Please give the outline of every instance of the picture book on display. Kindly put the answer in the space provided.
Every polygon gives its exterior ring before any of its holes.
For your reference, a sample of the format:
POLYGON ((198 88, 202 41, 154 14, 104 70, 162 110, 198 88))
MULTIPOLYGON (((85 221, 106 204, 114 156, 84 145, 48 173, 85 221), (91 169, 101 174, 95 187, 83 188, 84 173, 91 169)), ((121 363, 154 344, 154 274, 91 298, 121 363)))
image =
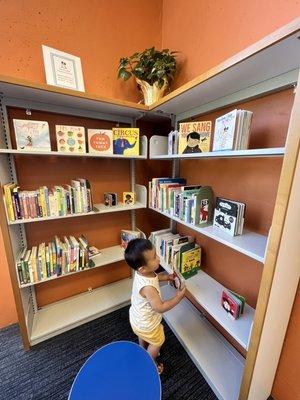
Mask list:
POLYGON ((224 115, 223 115, 216 119, 215 123, 213 145, 213 151, 238 150, 247 149, 249 141, 250 133, 250 129, 252 118, 253 113, 249 111, 245 110, 240 110, 236 109, 224 115))
POLYGON ((230 316, 234 319, 238 319, 244 312, 245 302, 245 298, 242 296, 236 293, 229 290, 224 290, 222 291, 221 300, 221 304, 224 309, 228 314, 230 316))
POLYGON ((89 153, 96 154, 113 154, 113 145, 112 130, 98 129, 88 129, 88 149, 89 153))
POLYGON ((59 152, 82 153, 86 153, 85 129, 84 127, 77 126, 55 125, 56 133, 57 145, 57 149, 59 152))
POLYGON ((18 150, 41 151, 51 151, 51 147, 48 122, 44 121, 24 120, 17 119, 13 119, 13 123, 17 147, 18 150))
POLYGON ((231 200, 217 197, 215 210, 214 215, 213 225, 221 229, 232 236, 241 235, 243 231, 245 212, 246 205, 244 203, 238 202, 231 200))
POLYGON ((194 153, 209 152, 210 150, 211 133, 212 127, 212 121, 194 121, 192 122, 180 123, 179 126, 178 152, 178 154, 185 154, 194 153))
POLYGON ((135 192, 123 192, 123 204, 126 205, 131 205, 135 204, 135 196, 136 198, 135 192))
POLYGON ((143 234, 141 231, 129 230, 123 230, 125 229, 121 230, 121 247, 125 249, 126 249, 129 242, 130 241, 134 239, 141 238, 143 238, 143 234))
POLYGON ((113 153, 128 156, 135 156, 139 155, 139 128, 113 128, 113 153))

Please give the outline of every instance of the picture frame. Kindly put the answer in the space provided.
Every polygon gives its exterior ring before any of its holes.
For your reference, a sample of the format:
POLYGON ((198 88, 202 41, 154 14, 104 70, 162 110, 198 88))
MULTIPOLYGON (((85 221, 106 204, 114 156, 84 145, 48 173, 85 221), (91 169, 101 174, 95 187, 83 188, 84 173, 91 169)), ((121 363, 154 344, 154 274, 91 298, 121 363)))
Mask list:
POLYGON ((44 64, 47 84, 57 86, 68 89, 84 92, 85 90, 82 71, 81 62, 80 58, 76 56, 42 45, 43 56, 44 60, 44 64))

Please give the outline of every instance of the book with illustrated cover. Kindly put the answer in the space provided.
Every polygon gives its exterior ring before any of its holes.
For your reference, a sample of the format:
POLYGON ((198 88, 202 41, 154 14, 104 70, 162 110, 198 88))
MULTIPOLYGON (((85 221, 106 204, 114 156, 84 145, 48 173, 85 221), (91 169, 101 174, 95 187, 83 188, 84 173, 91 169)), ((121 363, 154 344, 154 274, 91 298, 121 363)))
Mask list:
POLYGON ((222 291, 221 300, 221 304, 225 311, 234 319, 238 319, 244 312, 245 302, 245 298, 242 296, 232 291, 228 290, 224 290, 222 291))
POLYGON ((213 147, 213 151, 217 151, 232 150, 234 147, 235 139, 236 125, 238 113, 238 109, 236 109, 224 115, 223 115, 216 119, 215 124, 214 132, 213 147))
POLYGON ((134 239, 141 238, 142 238, 142 234, 140 231, 128 230, 121 230, 121 247, 125 249, 126 249, 129 242, 130 241, 134 239))
POLYGON ((243 231, 246 204, 223 198, 217 197, 215 210, 214 213, 213 225, 221 229, 232 236, 240 235, 243 231))
POLYGON ((86 148, 85 131, 84 127, 77 126, 55 125, 56 132, 57 146, 58 153, 59 152, 82 153, 86 153, 86 148))
POLYGON ((193 243, 194 247, 188 249, 189 244, 186 245, 181 247, 180 252, 180 271, 184 278, 188 278, 196 274, 200 268, 201 264, 201 248, 193 243), (187 250, 184 249, 187 248, 187 250))
POLYGON ((14 128, 17 147, 18 150, 41 151, 51 151, 51 145, 50 140, 49 127, 48 122, 44 121, 24 120, 17 119, 13 119, 14 128))
POLYGON ((98 129, 88 129, 88 152, 94 154, 113 154, 113 145, 112 130, 98 129))
POLYGON ((123 192, 123 204, 126 205, 131 205, 135 204, 135 192, 123 192))
POLYGON ((119 154, 127 156, 135 156, 139 155, 139 128, 113 128, 113 154, 119 154))
POLYGON ((178 271, 174 271, 173 273, 174 279, 175 280, 170 282, 173 287, 178 290, 182 290, 184 288, 185 284, 185 279, 182 274, 178 271))
POLYGON ((180 123, 179 126, 178 153, 179 154, 199 153, 204 152, 209 152, 210 150, 212 123, 211 121, 192 121, 194 122, 180 123))

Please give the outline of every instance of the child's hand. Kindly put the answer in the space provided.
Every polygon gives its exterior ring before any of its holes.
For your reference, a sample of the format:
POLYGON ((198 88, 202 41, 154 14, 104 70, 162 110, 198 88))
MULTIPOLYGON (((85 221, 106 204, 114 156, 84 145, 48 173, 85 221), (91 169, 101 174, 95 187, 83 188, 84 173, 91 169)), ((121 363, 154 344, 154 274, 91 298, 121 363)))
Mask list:
POLYGON ((180 297, 180 301, 185 295, 186 289, 185 284, 181 289, 177 291, 176 295, 179 299, 180 297))
POLYGON ((175 278, 174 274, 169 274, 168 277, 169 282, 170 281, 174 281, 175 279, 175 278))

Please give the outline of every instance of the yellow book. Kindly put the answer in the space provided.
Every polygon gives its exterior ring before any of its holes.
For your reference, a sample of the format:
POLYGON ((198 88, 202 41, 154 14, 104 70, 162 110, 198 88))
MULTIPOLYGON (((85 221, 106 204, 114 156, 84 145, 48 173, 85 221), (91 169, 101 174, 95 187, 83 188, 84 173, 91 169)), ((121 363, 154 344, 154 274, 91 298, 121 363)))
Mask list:
POLYGON ((12 197, 12 191, 17 185, 13 183, 8 183, 10 184, 6 184, 3 186, 4 192, 5 203, 6 205, 8 217, 10 221, 14 221, 16 218, 14 212, 13 202, 12 197))
POLYGON ((192 121, 194 122, 180 123, 179 126, 179 135, 178 150, 178 154, 185 154, 194 153, 209 152, 210 150, 212 123, 211 121, 192 121))
POLYGON ((46 205, 45 192, 43 187, 40 187, 39 190, 39 201, 37 202, 40 202, 42 210, 43 217, 47 217, 47 209, 46 205))
POLYGON ((38 282, 37 264, 37 248, 35 245, 33 248, 32 246, 31 259, 30 261, 33 275, 33 280, 34 282, 38 282))
POLYGON ((182 253, 181 257, 181 264, 180 271, 185 278, 191 275, 200 269, 201 261, 201 249, 200 247, 196 247, 192 249, 182 253))
POLYGON ((135 156, 139 155, 139 128, 113 128, 113 150, 114 154, 118 154, 126 156, 135 156))

